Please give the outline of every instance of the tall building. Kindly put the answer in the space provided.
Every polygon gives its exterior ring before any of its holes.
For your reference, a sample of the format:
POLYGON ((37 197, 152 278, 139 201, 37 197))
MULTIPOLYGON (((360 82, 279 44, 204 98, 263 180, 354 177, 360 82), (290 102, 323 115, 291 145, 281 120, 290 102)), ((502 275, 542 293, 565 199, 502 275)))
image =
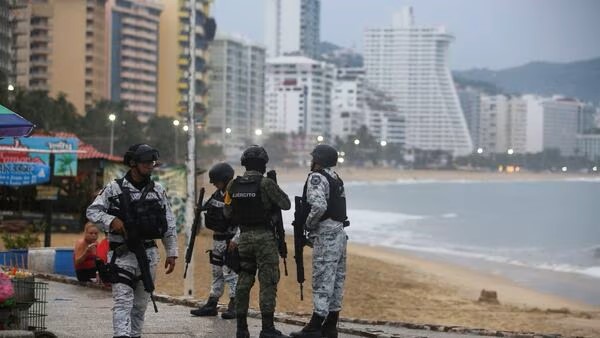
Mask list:
POLYGON ((528 152, 527 145, 527 102, 523 99, 519 97, 500 95, 496 95, 492 96, 482 95, 481 98, 479 138, 481 144, 480 145, 484 152, 505 153, 510 149, 517 153, 524 153, 528 152))
POLYGON ((587 158, 587 159, 596 163, 600 163, 600 134, 580 134, 576 136, 577 143, 577 147, 578 155, 587 158))
POLYGON ((427 150, 445 150, 457 155, 466 155, 472 151, 472 143, 448 65, 448 49, 454 38, 442 27, 420 27, 415 25, 411 7, 394 16, 394 25, 389 28, 370 28, 365 31, 365 45, 364 50, 367 81, 387 93, 390 94, 398 108, 406 117, 406 147, 427 150))
POLYGON ((338 69, 338 78, 334 83, 332 92, 331 111, 331 132, 333 137, 338 137, 345 140, 349 135, 355 135, 359 128, 367 125, 366 120, 364 100, 364 79, 358 78, 339 77, 340 73, 338 69))
POLYGON ((406 124, 405 117, 394 103, 393 99, 383 92, 367 86, 365 90, 365 105, 366 125, 370 133, 379 141, 384 141, 389 144, 405 145, 406 141, 406 124))
POLYGON ((542 103, 543 109, 543 145, 544 149, 559 149, 562 156, 570 156, 575 155, 577 144, 578 117, 582 108, 582 104, 578 101, 574 99, 558 97, 554 97, 550 100, 547 100, 542 103))
POLYGON ((330 137, 331 111, 331 97, 336 71, 333 65, 300 56, 285 56, 276 58, 267 59, 266 75, 265 120, 265 128, 270 132, 296 133, 304 135, 309 139, 314 139, 318 136, 324 136, 326 140, 330 137))
POLYGON ((589 133, 597 128, 598 128, 596 121, 598 117, 598 113, 597 109, 594 105, 590 103, 585 103, 587 104, 583 104, 578 115, 578 134, 585 134, 589 133))
POLYGON ((10 58, 10 32, 9 9, 9 5, 8 1, 1 1, 0 4, 0 81, 4 80, 8 82, 10 75, 11 71, 10 58))
POLYGON ((474 148, 478 148, 482 147, 479 138, 480 127, 481 107, 481 93, 479 90, 469 87, 465 88, 458 88, 457 91, 461 106, 467 125, 474 148))
POLYGON ((318 57, 318 48, 320 41, 320 0, 266 0, 265 25, 265 43, 267 47, 268 57, 276 57, 291 54, 297 54, 313 58, 318 57))
POLYGON ((264 113, 265 69, 266 52, 264 47, 238 37, 219 35, 211 44, 209 48, 211 59, 210 63, 211 75, 210 102, 209 100, 210 113, 207 117, 206 130, 209 134, 209 139, 224 146, 226 154, 231 153, 239 153, 240 148, 249 145, 255 134, 255 130, 263 128, 264 113))
MULTIPOLYGON (((190 74, 189 70, 191 57, 189 34, 190 30, 191 4, 189 0, 162 0, 163 10, 160 16, 159 55, 158 94, 158 115, 163 116, 169 116, 179 120, 188 114, 189 78, 190 74)), ((204 122, 206 113, 207 81, 208 44, 205 37, 204 24, 209 16, 211 0, 196 0, 196 21, 194 26, 195 42, 195 96, 194 94, 196 117, 197 121, 204 122)))
POLYGON ((136 114, 141 121, 146 121, 157 113, 159 37, 159 20, 162 9, 162 4, 160 0, 108 0, 109 20, 109 31, 108 35, 109 47, 109 64, 110 70, 109 91, 111 100, 124 102, 128 110, 136 114))
POLYGON ((79 114, 84 114, 86 109, 96 101, 107 97, 106 80, 105 0, 72 1, 68 0, 50 0, 46 1, 13 1, 10 5, 11 47, 12 80, 17 86, 33 90, 47 90, 53 97, 61 92, 65 93, 69 101, 73 103, 79 114))
POLYGON ((533 95, 525 95, 521 98, 526 102, 527 108, 526 146, 526 150, 530 153, 537 153, 544 150, 543 138, 544 116, 544 109, 542 105, 543 98, 533 95))

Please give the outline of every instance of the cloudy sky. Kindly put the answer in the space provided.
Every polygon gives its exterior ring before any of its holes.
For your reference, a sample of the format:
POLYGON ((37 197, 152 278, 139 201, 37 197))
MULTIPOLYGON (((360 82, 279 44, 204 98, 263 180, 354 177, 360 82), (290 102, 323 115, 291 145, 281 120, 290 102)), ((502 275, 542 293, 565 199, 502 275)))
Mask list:
MULTIPOLYGON (((413 6, 416 24, 421 25, 445 26, 456 37, 450 51, 451 69, 464 69, 476 67, 499 69, 520 65, 532 61, 566 62, 600 57, 600 0, 321 0, 321 40, 362 50, 364 27, 382 27, 391 25, 391 13, 407 5, 413 6)), ((221 32, 241 34, 257 42, 263 42, 264 0, 214 0, 213 12, 221 32)))

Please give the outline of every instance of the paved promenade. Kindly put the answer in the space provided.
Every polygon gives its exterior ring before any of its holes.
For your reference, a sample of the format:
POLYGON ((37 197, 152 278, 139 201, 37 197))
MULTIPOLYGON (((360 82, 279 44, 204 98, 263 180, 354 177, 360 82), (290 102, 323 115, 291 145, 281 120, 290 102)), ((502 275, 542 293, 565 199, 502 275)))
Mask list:
MULTIPOLYGON (((110 291, 92 287, 78 285, 71 279, 53 276, 46 276, 53 280, 43 279, 38 276, 37 280, 48 282, 47 301, 47 311, 46 325, 49 331, 60 337, 72 338, 89 337, 112 337, 112 316, 111 312, 112 302, 110 291)), ((160 302, 156 302, 160 312, 155 314, 150 303, 147 311, 143 337, 203 337, 212 338, 235 337, 235 321, 229 320, 224 320, 219 317, 194 317, 189 314, 191 308, 188 301, 163 296, 159 296, 160 302)), ((426 337, 440 338, 477 337, 477 335, 446 332, 438 332, 434 330, 410 329, 393 325, 377 325, 372 323, 356 321, 343 321, 340 325, 340 337, 398 337, 403 338, 426 337)), ((276 327, 287 334, 300 329, 302 324, 309 319, 282 314, 277 314, 276 319, 276 327)), ((261 324, 259 313, 253 311, 248 319, 249 328, 252 337, 258 337, 261 324)))

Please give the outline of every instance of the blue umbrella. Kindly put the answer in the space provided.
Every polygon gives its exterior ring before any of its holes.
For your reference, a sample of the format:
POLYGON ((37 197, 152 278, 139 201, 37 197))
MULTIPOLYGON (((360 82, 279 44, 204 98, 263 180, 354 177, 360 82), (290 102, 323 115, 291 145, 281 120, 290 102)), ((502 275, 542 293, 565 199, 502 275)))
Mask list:
POLYGON ((35 126, 34 124, 15 113, 10 110, 4 106, 0 105, 0 138, 7 137, 23 137, 29 135, 35 126))

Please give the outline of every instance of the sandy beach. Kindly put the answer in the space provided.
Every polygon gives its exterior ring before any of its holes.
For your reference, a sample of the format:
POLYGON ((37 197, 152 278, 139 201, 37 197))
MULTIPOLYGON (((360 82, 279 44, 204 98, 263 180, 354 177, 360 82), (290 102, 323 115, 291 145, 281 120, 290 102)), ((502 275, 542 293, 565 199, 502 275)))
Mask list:
MULTIPOLYGON (((438 181, 540 181, 548 181, 572 179, 599 179, 600 176, 591 174, 569 172, 571 173, 539 173, 523 171, 516 173, 508 173, 489 171, 427 170, 401 170, 393 168, 375 167, 360 168, 345 166, 338 166, 333 169, 339 173, 345 182, 370 181, 399 181, 403 182, 438 181)), ((280 182, 288 183, 293 182, 305 182, 308 172, 308 168, 304 169, 298 168, 275 168, 280 182)), ((244 170, 241 168, 236 168, 236 174, 240 175, 244 170)))
MULTIPOLYGON (((570 336, 600 337, 600 308, 541 293, 521 287, 506 279, 451 265, 422 259, 402 251, 353 244, 349 241, 348 272, 342 317, 397 321, 425 324, 457 325, 475 328, 544 333, 557 333, 570 336), (498 291, 500 306, 476 302, 482 288, 498 291)), ((305 266, 304 301, 300 301, 293 254, 293 239, 288 237, 288 276, 284 276, 284 267, 281 263, 281 280, 279 285, 277 311, 310 314, 312 309, 311 296, 311 250, 306 248, 304 258, 305 266)), ((197 240, 195 251, 195 298, 203 300, 207 298, 210 286, 210 268, 206 251, 213 241, 208 231, 202 231, 197 240)), ((165 275, 161 266, 157 275, 157 292, 180 297, 183 293, 184 242, 180 235, 180 257, 174 274, 165 275)), ((52 238, 52 246, 71 246, 80 235, 70 234, 55 234, 52 238)), ((250 305, 258 310, 258 285, 254 286, 250 305)), ((226 304, 227 294, 219 301, 226 304)))

